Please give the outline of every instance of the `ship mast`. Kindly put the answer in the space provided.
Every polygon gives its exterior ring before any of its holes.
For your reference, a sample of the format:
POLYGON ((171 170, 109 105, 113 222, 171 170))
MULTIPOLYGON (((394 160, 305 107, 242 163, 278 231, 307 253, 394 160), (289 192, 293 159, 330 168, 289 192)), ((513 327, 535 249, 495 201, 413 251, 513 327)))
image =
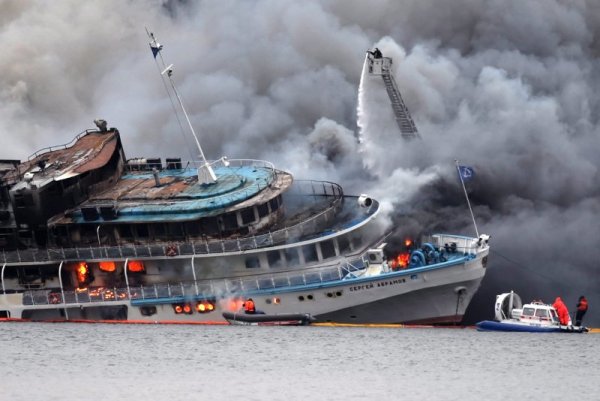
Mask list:
MULTIPOLYGON (((202 149, 197 135, 192 125, 181 98, 173 80, 173 64, 164 67, 164 60, 163 65, 164 68, 161 73, 161 79, 166 75, 183 113, 196 143, 200 158, 201 164, 198 168, 197 172, 199 184, 207 185, 216 183, 217 177, 211 165, 207 160, 202 149)), ((150 45, 154 58, 159 54, 163 47, 162 45, 158 43, 153 33, 149 32, 146 28, 147 35, 151 38, 150 45)))

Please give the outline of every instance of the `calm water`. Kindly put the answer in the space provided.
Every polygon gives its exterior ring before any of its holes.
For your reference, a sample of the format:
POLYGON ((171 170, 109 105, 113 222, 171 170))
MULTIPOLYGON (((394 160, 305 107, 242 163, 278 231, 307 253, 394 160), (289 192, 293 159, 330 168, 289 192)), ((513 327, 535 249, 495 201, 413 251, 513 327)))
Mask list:
POLYGON ((363 328, 199 326, 3 323, 0 327, 0 401, 37 400, 170 400, 426 400, 560 400, 567 396, 582 400, 600 399, 600 335, 501 333, 480 333, 470 329, 420 329, 363 328))

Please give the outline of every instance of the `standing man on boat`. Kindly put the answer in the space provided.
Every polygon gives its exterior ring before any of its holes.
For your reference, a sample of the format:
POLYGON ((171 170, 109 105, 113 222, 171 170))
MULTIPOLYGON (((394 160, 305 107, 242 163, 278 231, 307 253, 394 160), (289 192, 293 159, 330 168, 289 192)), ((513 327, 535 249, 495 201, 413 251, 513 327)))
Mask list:
POLYGON ((582 295, 581 297, 580 295, 578 302, 576 306, 577 311, 576 314, 576 318, 575 325, 577 326, 581 326, 582 320, 588 309, 588 302, 586 298, 582 295))
POLYGON ((554 307, 558 315, 559 319, 561 325, 565 326, 572 325, 568 310, 566 306, 560 297, 556 297, 556 298, 552 306, 554 307))

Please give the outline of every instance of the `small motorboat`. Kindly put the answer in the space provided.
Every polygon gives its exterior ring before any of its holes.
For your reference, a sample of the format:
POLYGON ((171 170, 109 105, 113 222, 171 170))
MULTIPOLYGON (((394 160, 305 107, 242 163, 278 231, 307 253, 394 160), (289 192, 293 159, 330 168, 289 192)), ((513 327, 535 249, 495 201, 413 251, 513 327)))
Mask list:
POLYGON ((250 314, 243 312, 223 312, 223 316, 231 325, 249 325, 272 326, 298 326, 309 325, 314 319, 310 314, 306 313, 267 314, 258 313, 250 314))
POLYGON ((540 301, 536 301, 523 305, 519 295, 511 291, 512 292, 500 294, 496 297, 495 310, 495 321, 488 320, 482 321, 476 324, 477 330, 482 331, 499 331, 522 332, 546 332, 584 333, 589 331, 585 326, 561 325, 559 319, 557 312, 553 306, 540 301))

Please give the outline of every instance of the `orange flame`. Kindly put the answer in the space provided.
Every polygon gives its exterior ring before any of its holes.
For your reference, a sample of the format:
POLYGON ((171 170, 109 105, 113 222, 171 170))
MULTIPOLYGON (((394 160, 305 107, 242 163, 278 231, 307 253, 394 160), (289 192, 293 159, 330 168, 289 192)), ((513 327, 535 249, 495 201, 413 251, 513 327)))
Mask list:
POLYGON ((391 260, 389 264, 392 269, 395 270, 401 269, 405 269, 407 268, 409 263, 410 255, 409 253, 400 253, 398 256, 391 260))
POLYGON ((89 272, 87 263, 85 262, 80 262, 77 266, 76 270, 77 278, 78 282, 81 284, 85 283, 89 276, 88 275, 89 272))
POLYGON ((99 268, 101 271, 108 272, 113 272, 116 270, 116 266, 115 262, 109 261, 102 261, 104 262, 99 262, 99 268))
POLYGON ((130 272, 141 272, 145 271, 144 263, 141 261, 129 261, 128 264, 128 268, 130 272))

